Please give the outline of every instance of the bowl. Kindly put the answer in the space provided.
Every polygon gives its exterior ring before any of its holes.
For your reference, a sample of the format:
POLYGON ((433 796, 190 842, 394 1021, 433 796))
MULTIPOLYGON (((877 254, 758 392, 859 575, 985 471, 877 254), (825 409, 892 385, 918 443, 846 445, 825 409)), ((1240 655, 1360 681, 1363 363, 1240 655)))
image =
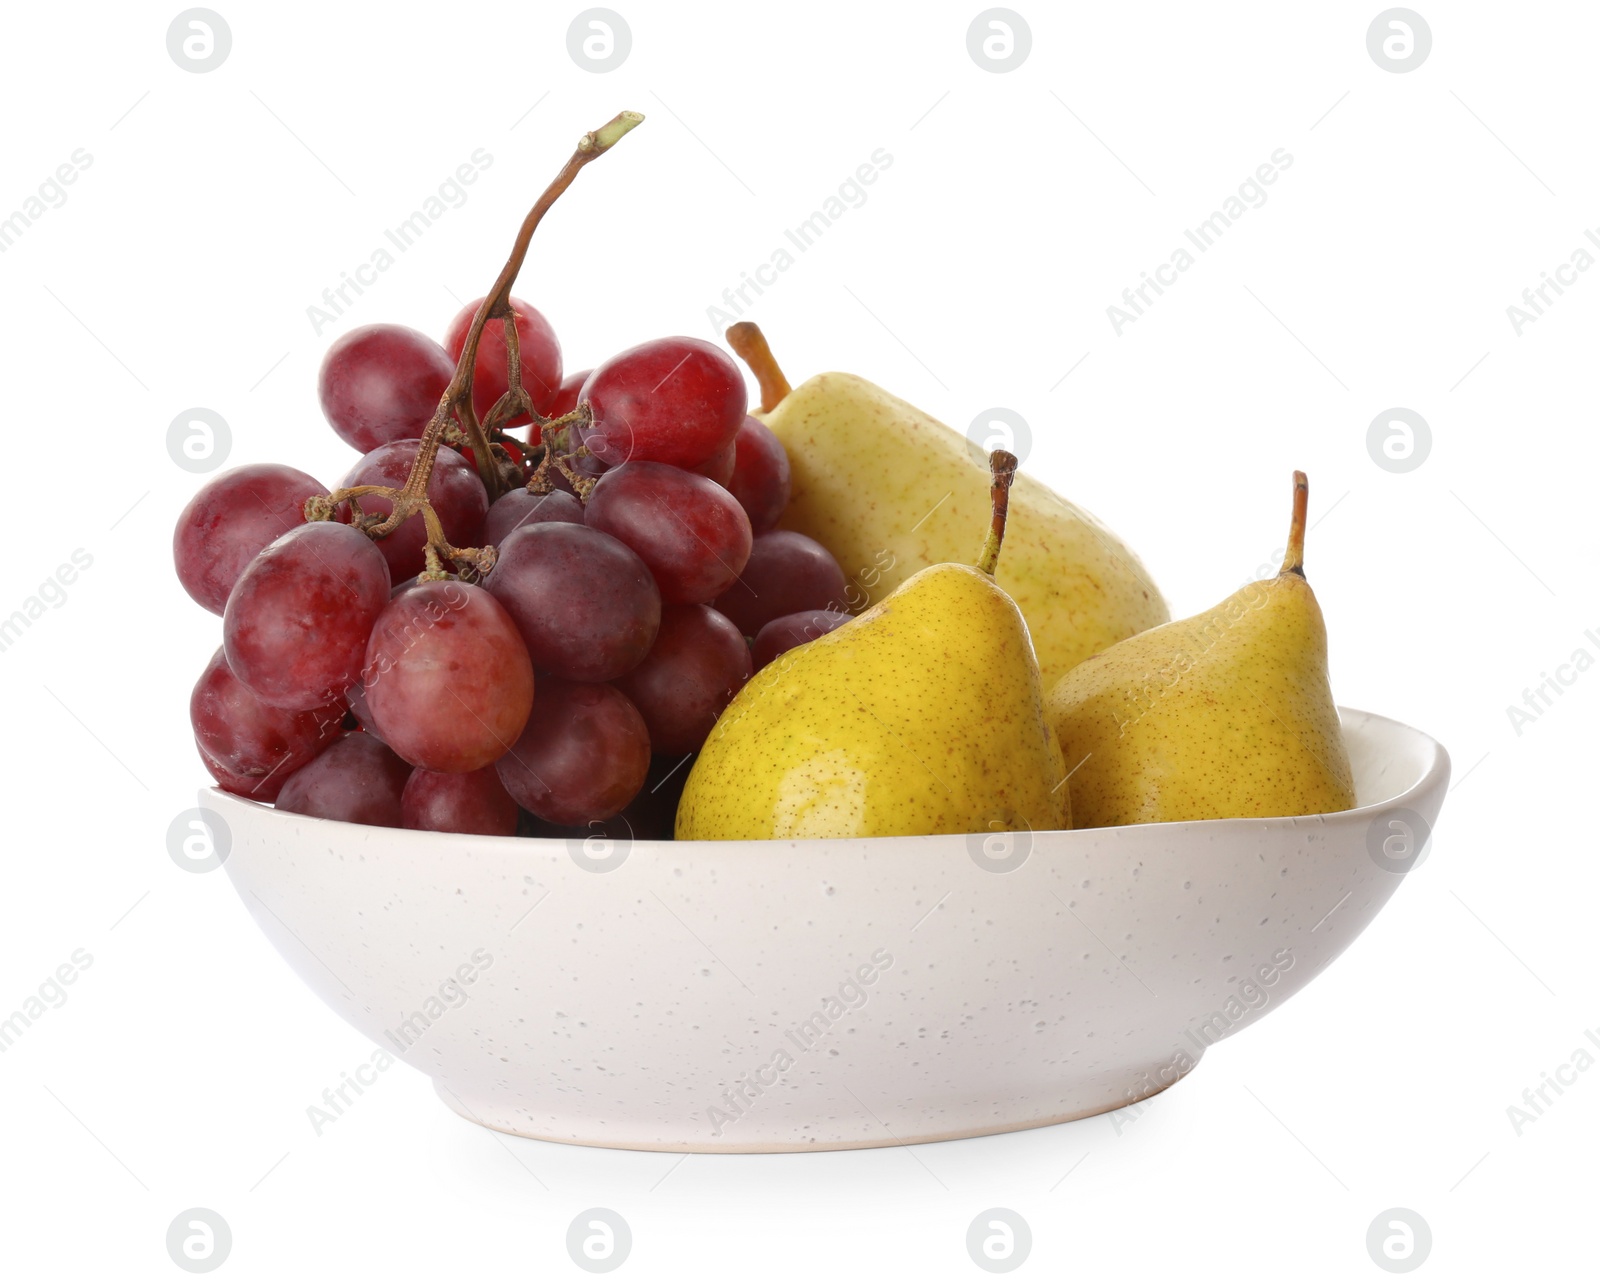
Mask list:
POLYGON ((1431 737, 1381 716, 1341 709, 1360 806, 1331 815, 1028 833, 746 843, 489 838, 366 827, 284 813, 210 788, 202 793, 232 883, 266 937, 320 998, 384 1052, 429 1074, 446 1104, 475 1123, 531 1138, 642 1150, 752 1152, 840 1149, 944 1140, 1048 1125, 1125 1107, 1167 1088, 1197 1065, 1207 1047, 1281 1005, 1355 940, 1424 853, 1449 780, 1448 754, 1431 737))

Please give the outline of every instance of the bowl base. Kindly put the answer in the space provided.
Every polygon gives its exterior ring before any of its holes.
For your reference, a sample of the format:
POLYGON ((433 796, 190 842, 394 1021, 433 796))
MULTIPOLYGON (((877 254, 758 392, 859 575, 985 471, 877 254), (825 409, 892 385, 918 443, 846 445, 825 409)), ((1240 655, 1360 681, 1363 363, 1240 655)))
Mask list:
POLYGON ((1080 1110, 1010 1122, 915 1135, 859 1139, 827 1138, 793 1141, 771 1140, 745 1143, 696 1140, 623 1140, 575 1135, 559 1135, 538 1131, 515 1121, 491 1105, 471 1106, 439 1079, 431 1079, 436 1094, 456 1115, 484 1128, 528 1139, 586 1147, 636 1151, 717 1154, 763 1154, 838 1151, 934 1143, 996 1135, 1052 1126, 1114 1112, 1150 1100, 1185 1079, 1198 1061, 1198 1055, 1191 1067, 1172 1080, 1141 1094, 1131 1094, 1121 1101, 1080 1110))

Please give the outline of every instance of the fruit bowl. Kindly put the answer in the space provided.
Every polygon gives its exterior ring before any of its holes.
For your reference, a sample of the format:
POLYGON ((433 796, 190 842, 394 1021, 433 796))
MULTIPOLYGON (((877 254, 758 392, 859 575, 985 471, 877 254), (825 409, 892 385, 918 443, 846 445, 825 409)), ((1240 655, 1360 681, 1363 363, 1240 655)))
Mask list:
POLYGON ((223 866, 262 931, 314 992, 380 1049, 430 1075, 441 1098, 463 1117, 497 1130, 546 1140, 647 1150, 757 1152, 839 1149, 942 1140, 1042 1126, 1117 1109, 1161 1091, 1193 1068, 1207 1047, 1282 1003, 1356 939, 1420 856, 1447 789, 1449 757, 1431 737, 1381 716, 1341 709, 1359 807, 1315 817, 1190 822, 1075 831, 797 842, 595 842, 462 836, 369 827, 302 817, 207 788, 200 804, 223 819, 232 840, 223 866))

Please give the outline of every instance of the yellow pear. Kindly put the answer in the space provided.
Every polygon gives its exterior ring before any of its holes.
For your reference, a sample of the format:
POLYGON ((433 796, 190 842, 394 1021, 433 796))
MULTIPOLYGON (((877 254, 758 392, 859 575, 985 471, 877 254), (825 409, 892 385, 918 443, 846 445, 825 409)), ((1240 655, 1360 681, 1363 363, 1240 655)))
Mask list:
POLYGON ((1070 671, 1051 691, 1046 711, 1066 754, 1076 827, 1093 827, 1199 819, 1313 815, 1355 806, 1351 769, 1327 675, 1327 639, 1323 615, 1302 570, 1308 481, 1297 471, 1288 551, 1277 577, 1247 585, 1212 610, 1158 627, 1121 642, 1070 671))
MULTIPOLYGON (((792 470, 792 499, 780 524, 817 540, 836 557, 850 583, 854 610, 881 599, 925 566, 964 559, 971 531, 981 515, 983 468, 967 438, 861 377, 843 373, 824 373, 791 390, 758 327, 743 321, 728 329, 728 342, 756 373, 763 392, 759 415, 785 445, 792 470), (863 484, 864 467, 871 462, 871 484, 863 484)), ((1092 653, 1171 618, 1167 605, 1137 556, 1097 519, 1027 476, 1020 476, 1012 499, 1006 558, 997 579, 1026 618, 1046 687, 1092 653)))
POLYGON ((683 840, 839 838, 1052 829, 1069 826, 1061 750, 1045 719, 1040 675, 1023 616, 994 578, 1016 458, 994 452, 991 527, 977 565, 939 563, 910 577, 882 601, 831 633, 787 652, 760 670, 724 711, 694 763, 677 811, 676 836, 683 840))

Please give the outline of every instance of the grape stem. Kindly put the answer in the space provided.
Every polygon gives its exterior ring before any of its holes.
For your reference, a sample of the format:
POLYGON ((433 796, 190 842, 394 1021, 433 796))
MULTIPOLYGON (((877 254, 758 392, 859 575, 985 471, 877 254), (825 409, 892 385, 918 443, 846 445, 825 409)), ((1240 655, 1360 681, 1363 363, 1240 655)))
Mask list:
MULTIPOLYGON (((426 578, 445 577, 439 557, 463 563, 484 574, 494 563, 494 549, 456 549, 449 544, 439 519, 426 498, 427 486, 446 429, 459 424, 491 503, 509 488, 489 441, 518 413, 528 413, 535 425, 535 445, 543 445, 545 431, 552 426, 578 420, 570 415, 550 421, 537 414, 522 381, 519 345, 509 294, 523 265, 535 230, 554 203, 567 190, 583 167, 605 153, 645 118, 639 112, 623 111, 599 129, 584 135, 569 159, 525 216, 506 262, 474 316, 452 378, 426 428, 410 473, 402 487, 361 486, 338 490, 325 497, 307 500, 307 519, 331 519, 337 504, 366 494, 391 499, 392 511, 382 518, 368 518, 362 529, 373 539, 382 538, 412 516, 421 513, 428 529, 426 578), (502 320, 508 367, 508 388, 480 423, 473 407, 473 384, 477 355, 484 328, 493 318, 502 320)), ((555 463, 571 480, 579 481, 561 459, 555 463)), ((548 477, 549 448, 539 468, 548 477)))
POLYGON ((725 338, 729 345, 754 373, 760 386, 761 398, 760 412, 769 413, 790 393, 791 386, 778 364, 761 329, 754 322, 737 322, 725 331, 725 338))

